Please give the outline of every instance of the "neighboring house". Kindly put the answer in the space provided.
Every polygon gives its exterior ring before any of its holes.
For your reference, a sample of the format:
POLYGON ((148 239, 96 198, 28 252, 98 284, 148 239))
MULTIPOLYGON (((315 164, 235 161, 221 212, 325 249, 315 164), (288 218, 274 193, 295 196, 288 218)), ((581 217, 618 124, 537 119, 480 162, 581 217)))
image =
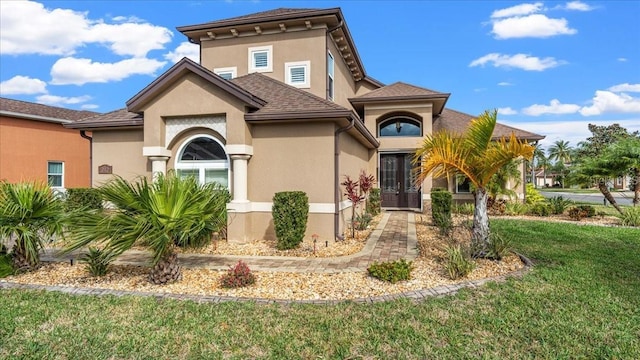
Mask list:
MULTIPOLYGON (((340 9, 328 9, 279 9, 228 19, 177 28, 192 42, 200 45, 201 65, 184 58, 126 102, 126 108, 66 125, 70 128, 93 131, 93 185, 99 185, 116 174, 129 178, 175 169, 180 176, 197 176, 202 182, 217 181, 227 186, 233 194, 229 209, 228 239, 241 242, 262 238, 273 238, 272 199, 276 192, 298 190, 306 192, 310 202, 307 236, 316 233, 322 240, 341 237, 351 211, 340 184, 346 175, 356 178, 361 170, 374 174, 381 189, 383 207, 420 209, 434 183, 430 177, 420 186, 414 185, 411 159, 423 136, 441 129, 462 132, 473 116, 444 108, 450 94, 398 82, 387 86, 367 75, 340 9)), ((498 124, 495 137, 516 133, 518 137, 534 141, 544 137, 498 124)), ((468 190, 442 179, 434 184, 463 192, 468 190)))
POLYGON ((47 182, 55 189, 63 191, 67 188, 84 187, 90 187, 90 156, 91 148, 89 140, 81 137, 78 130, 74 130, 63 127, 64 124, 70 124, 77 120, 96 115, 96 112, 73 110, 27 102, 4 98, 0 98, 0 180, 5 180, 10 182, 33 181, 47 182))

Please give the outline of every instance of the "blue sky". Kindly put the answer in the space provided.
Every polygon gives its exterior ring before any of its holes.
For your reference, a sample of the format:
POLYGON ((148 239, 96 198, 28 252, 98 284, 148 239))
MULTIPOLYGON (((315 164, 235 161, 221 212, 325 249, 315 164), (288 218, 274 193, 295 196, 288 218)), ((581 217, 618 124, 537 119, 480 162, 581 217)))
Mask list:
POLYGON ((318 8, 341 7, 368 75, 388 84, 401 81, 452 94, 447 107, 472 114, 497 107, 501 122, 547 136, 542 145, 563 139, 574 145, 588 136, 587 123, 606 125, 616 122, 631 130, 640 130, 640 1, 554 1, 534 2, 512 1, 133 1, 3 1, 0 6, 0 96, 70 108, 106 112, 124 107, 124 103, 183 56, 197 57, 197 50, 174 28, 282 7, 307 7, 318 8))

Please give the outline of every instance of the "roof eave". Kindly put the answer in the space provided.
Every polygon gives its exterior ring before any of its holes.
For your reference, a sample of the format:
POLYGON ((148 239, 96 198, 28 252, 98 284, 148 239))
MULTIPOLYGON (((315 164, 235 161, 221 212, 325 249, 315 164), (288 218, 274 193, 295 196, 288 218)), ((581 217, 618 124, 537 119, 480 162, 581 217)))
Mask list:
POLYGON ((34 120, 38 121, 54 123, 63 124, 73 123, 73 121, 71 120, 49 117, 22 113, 9 111, 0 110, 0 116, 4 116, 17 118, 29 120, 34 120))
POLYGON ((122 128, 143 127, 143 119, 137 119, 133 120, 121 120, 107 121, 87 123, 82 123, 82 122, 63 125, 66 128, 82 130, 91 130, 109 128, 122 128))
POLYGON ((187 58, 183 58, 164 73, 126 102, 127 110, 133 112, 141 112, 143 106, 154 97, 157 90, 163 89, 179 77, 186 71, 190 71, 208 81, 252 107, 256 108, 260 108, 266 104, 266 102, 232 83, 221 78, 198 64, 187 58))
POLYGON ((379 102, 386 102, 409 101, 430 100, 437 99, 441 99, 446 101, 449 97, 451 93, 439 93, 441 94, 425 95, 396 96, 383 97, 373 98, 350 98, 348 99, 353 105, 358 104, 372 103, 379 102))

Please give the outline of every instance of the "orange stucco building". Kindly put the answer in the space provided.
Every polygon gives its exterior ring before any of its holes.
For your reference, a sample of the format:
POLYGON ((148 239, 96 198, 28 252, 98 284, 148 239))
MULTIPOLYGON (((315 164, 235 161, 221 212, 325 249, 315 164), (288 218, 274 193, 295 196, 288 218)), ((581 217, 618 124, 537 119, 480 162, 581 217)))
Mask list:
MULTIPOLYGON (((96 114, 92 112, 71 110, 4 98, 0 98, 0 180, 5 180, 10 182, 33 181, 48 181, 55 189, 61 189, 83 187, 90 187, 90 161, 91 147, 90 140, 81 136, 78 130, 67 129, 62 125, 96 114)), ((85 136, 90 137, 88 132, 85 136)))

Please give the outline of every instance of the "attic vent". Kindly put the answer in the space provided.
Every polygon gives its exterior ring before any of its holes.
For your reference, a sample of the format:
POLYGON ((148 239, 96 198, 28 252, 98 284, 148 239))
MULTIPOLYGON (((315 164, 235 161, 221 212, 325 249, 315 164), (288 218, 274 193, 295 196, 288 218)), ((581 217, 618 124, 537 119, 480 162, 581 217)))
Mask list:
POLYGON ((291 62, 285 63, 285 75, 286 77, 285 82, 290 85, 300 88, 310 88, 310 61, 301 61, 299 62, 291 62))
POLYGON ((255 52, 254 55, 254 63, 256 68, 264 68, 268 66, 268 56, 267 52, 255 52))

